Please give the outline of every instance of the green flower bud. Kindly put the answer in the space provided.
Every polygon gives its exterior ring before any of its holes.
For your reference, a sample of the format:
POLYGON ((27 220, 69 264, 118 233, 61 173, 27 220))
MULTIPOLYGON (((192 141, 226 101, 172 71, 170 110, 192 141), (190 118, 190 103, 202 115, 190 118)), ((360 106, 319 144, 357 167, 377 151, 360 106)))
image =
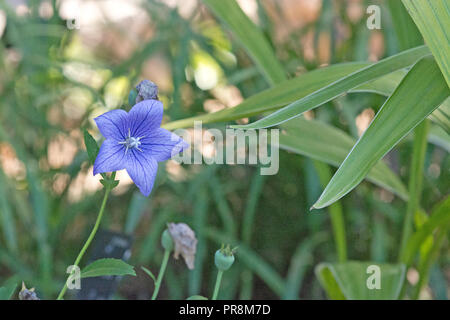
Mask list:
POLYGON ((172 238, 167 229, 163 232, 163 233, 161 237, 161 243, 164 249, 167 250, 172 251, 174 247, 174 243, 172 238))
POLYGON ((229 246, 228 245, 225 249, 222 245, 222 248, 216 251, 215 256, 215 264, 217 268, 221 271, 225 271, 229 269, 231 267, 235 260, 234 253, 235 249, 231 250, 229 246))

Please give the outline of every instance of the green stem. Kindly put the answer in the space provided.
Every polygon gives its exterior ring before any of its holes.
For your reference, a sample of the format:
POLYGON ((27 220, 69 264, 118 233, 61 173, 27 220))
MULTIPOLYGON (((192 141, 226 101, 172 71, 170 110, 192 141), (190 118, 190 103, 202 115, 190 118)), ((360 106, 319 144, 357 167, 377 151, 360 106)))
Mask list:
MULTIPOLYGON (((335 243, 337 253, 339 262, 345 262, 347 258, 346 232, 342 206, 340 202, 336 202, 327 208, 329 209, 335 243)), ((319 161, 314 160, 313 163, 318 174, 321 185, 325 188, 331 178, 331 173, 328 165, 319 161)))
POLYGON ((212 298, 212 300, 216 300, 218 295, 219 290, 221 283, 223 272, 224 271, 219 270, 217 276, 214 290, 212 298))
MULTIPOLYGON (((99 227, 104 211, 105 207, 111 188, 107 187, 105 189, 105 193, 97 219, 95 223, 94 227, 84 245, 78 255, 73 265, 78 266, 85 253, 93 239, 99 227)), ((69 279, 70 275, 69 276, 65 283, 63 288, 59 294, 57 300, 62 300, 67 289, 67 280, 69 279)))
POLYGON ((409 200, 407 206, 406 214, 404 219, 402 235, 399 253, 398 257, 399 261, 403 255, 412 232, 414 214, 420 205, 420 197, 422 189, 423 171, 425 157, 427 144, 427 137, 429 126, 429 120, 425 120, 414 130, 414 142, 410 176, 408 188, 409 194, 409 200))
POLYGON ((422 259, 418 269, 419 273, 419 281, 415 288, 415 290, 412 296, 412 300, 417 300, 423 287, 428 283, 429 276, 429 272, 432 266, 438 258, 439 252, 446 237, 447 231, 448 229, 444 228, 439 230, 435 240, 434 238, 434 245, 422 259))
POLYGON ((163 259, 158 276, 155 284, 155 288, 152 296, 152 300, 155 300, 159 292, 159 291, 161 284, 167 265, 170 255, 171 250, 165 250, 163 259))

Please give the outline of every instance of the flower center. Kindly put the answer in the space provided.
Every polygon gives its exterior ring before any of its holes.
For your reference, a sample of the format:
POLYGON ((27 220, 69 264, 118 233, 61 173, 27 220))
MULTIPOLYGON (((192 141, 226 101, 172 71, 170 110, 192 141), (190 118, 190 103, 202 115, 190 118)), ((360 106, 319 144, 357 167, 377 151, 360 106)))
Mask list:
POLYGON ((142 152, 142 151, 143 150, 138 147, 142 144, 141 143, 140 139, 144 138, 144 136, 140 137, 132 137, 129 128, 128 133, 128 135, 124 141, 121 141, 117 143, 124 145, 126 149, 125 152, 126 155, 129 149, 134 149, 134 148, 142 152))

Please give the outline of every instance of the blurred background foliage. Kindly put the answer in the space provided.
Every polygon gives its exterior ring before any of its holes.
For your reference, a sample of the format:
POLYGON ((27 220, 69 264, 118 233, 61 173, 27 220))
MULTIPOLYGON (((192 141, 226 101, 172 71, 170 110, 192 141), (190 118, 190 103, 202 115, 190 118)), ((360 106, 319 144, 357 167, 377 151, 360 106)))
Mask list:
MULTIPOLYGON (((71 264, 93 224, 101 199, 99 177, 93 177, 84 147, 81 128, 87 128, 97 140, 102 139, 92 119, 107 110, 121 107, 128 109, 127 94, 141 79, 149 79, 158 84, 165 109, 164 122, 232 107, 269 86, 242 47, 201 2, 196 0, 72 0, 50 1, 0 0, 0 284, 13 277, 35 287, 42 298, 54 298, 64 281, 66 267, 71 264)), ((308 211, 323 190, 316 167, 309 158, 280 151, 280 172, 273 176, 260 176, 258 167, 241 165, 180 165, 170 160, 160 166, 155 189, 148 199, 142 196, 124 171, 118 172, 120 182, 108 204, 102 228, 133 234, 135 240, 130 263, 138 268, 138 278, 125 277, 117 293, 119 299, 149 299, 153 289, 152 281, 137 267, 141 265, 157 272, 161 259, 160 235, 168 221, 186 222, 196 231, 199 241, 195 271, 188 272, 182 261, 171 260, 160 295, 163 299, 183 298, 195 294, 210 295, 216 273, 212 255, 223 241, 239 244, 236 263, 226 275, 219 298, 289 299, 322 299, 325 295, 314 275, 314 266, 323 261, 337 261, 328 209, 308 211)), ((403 44, 397 38, 387 1, 277 0, 239 0, 240 7, 263 32, 290 78, 328 64, 350 61, 375 61, 401 51, 403 44), (381 5, 382 30, 369 30, 366 26, 368 4, 381 5)), ((366 181, 341 201, 347 229, 348 257, 354 260, 389 262, 396 258, 406 203, 388 192, 366 181)), ((354 93, 335 100, 306 115, 336 126, 357 139, 367 127, 385 98, 375 94, 354 93)), ((426 210, 445 197, 450 187, 450 157, 447 149, 430 143, 426 152, 422 206, 426 210)), ((429 284, 421 294, 422 298, 448 299, 450 273, 448 240, 431 271, 429 284)), ((408 180, 413 137, 408 137, 384 158, 404 182, 408 180)), ((417 282, 417 271, 410 269, 406 278, 411 283, 417 282)), ((206 147, 201 151, 206 157, 211 150, 206 147)), ((225 129, 225 123, 211 125, 225 129)))

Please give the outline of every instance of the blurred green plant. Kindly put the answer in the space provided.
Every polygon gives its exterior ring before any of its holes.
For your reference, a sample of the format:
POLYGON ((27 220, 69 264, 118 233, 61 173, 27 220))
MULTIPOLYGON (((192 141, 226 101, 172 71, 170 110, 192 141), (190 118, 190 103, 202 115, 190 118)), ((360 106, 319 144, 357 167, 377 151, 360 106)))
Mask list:
MULTIPOLYGON (((88 180, 92 170, 80 128, 87 128, 95 138, 100 138, 91 118, 111 108, 130 108, 128 93, 141 78, 150 78, 161 87, 160 97, 166 108, 165 129, 191 127, 195 119, 222 129, 238 120, 248 118, 250 125, 270 118, 291 105, 315 109, 281 125, 280 172, 275 176, 261 177, 257 169, 249 166, 175 166, 169 163, 159 172, 154 193, 149 200, 124 184, 114 190, 121 197, 112 197, 103 226, 134 235, 136 240, 130 265, 160 266, 164 254, 157 243, 168 221, 182 221, 192 225, 198 234, 199 244, 194 271, 188 272, 177 263, 168 263, 158 296, 171 299, 198 298, 213 290, 217 270, 208 260, 222 242, 239 247, 239 258, 222 280, 219 299, 252 298, 316 299, 325 297, 320 286, 342 293, 329 297, 362 298, 368 292, 356 292, 352 282, 339 283, 351 269, 360 276, 352 279, 358 283, 368 278, 363 267, 367 262, 419 271, 418 283, 411 283, 398 273, 403 288, 397 296, 398 285, 383 298, 420 298, 427 286, 434 298, 448 298, 442 283, 448 268, 449 185, 450 103, 448 87, 449 43, 445 35, 449 19, 445 1, 381 1, 383 29, 368 31, 364 14, 357 19, 349 17, 349 2, 322 0, 320 13, 303 24, 288 28, 289 34, 282 38, 279 25, 289 24, 282 2, 261 0, 251 20, 234 0, 205 0, 187 14, 158 0, 147 0, 140 10, 149 20, 145 35, 138 34, 139 41, 132 42, 129 27, 112 20, 99 34, 105 40, 93 45, 79 30, 69 30, 59 14, 58 1, 51 1, 52 16, 40 16, 40 1, 30 1, 28 14, 22 15, 2 0, 0 8, 6 15, 6 28, 0 39, 0 298, 14 298, 21 279, 35 288, 43 299, 54 297, 64 284, 65 272, 93 224, 96 205, 101 201, 100 182, 88 180), (355 119, 371 107, 377 116, 360 139, 355 119), (385 52, 376 56, 379 62, 367 62, 375 37, 381 35, 385 52), (245 98, 228 104, 216 88, 227 87, 245 98), (210 88, 198 79, 202 67, 208 69, 217 87, 210 88), (314 277, 314 267, 328 261, 324 272, 329 282, 314 277), (227 105, 221 111, 204 113, 207 101, 227 105), (327 208, 308 211, 326 189, 319 206, 335 202, 327 208), (335 203, 344 189, 352 192, 335 203), (126 43, 120 53, 114 43, 126 43)), ((136 277, 126 277, 117 294, 117 298, 151 298, 153 284, 144 282, 139 271, 136 277)))

